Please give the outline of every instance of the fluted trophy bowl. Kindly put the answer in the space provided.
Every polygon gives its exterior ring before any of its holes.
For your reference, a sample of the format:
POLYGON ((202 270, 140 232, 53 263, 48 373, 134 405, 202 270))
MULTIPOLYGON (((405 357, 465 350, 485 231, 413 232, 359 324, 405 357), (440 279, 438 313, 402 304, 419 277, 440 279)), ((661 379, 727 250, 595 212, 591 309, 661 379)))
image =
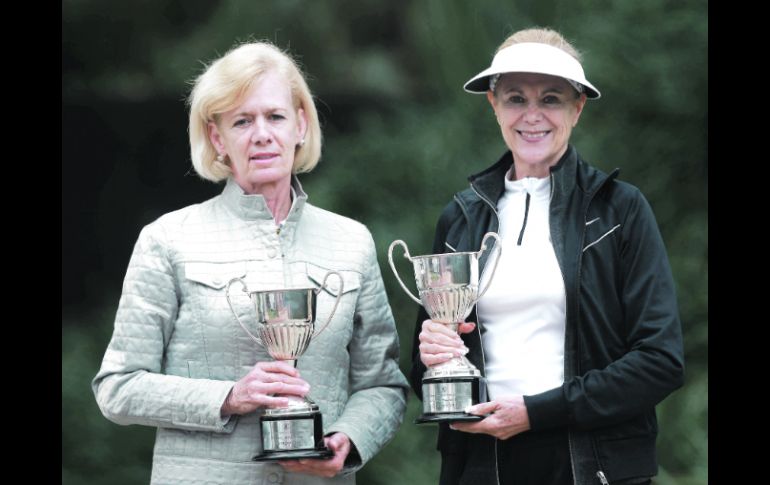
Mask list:
MULTIPOLYGON (((441 323, 456 331, 460 323, 464 322, 474 306, 487 290, 490 283, 479 293, 479 258, 487 248, 486 243, 489 238, 495 239, 496 255, 489 280, 494 276, 501 249, 500 238, 496 233, 490 232, 483 237, 480 250, 475 252, 459 252, 414 256, 410 256, 407 245, 399 239, 390 244, 388 255, 390 266, 399 282, 410 298, 423 306, 433 322, 441 323), (400 244, 404 249, 404 257, 412 263, 419 297, 415 297, 402 281, 393 261, 393 249, 400 244)), ((486 384, 479 370, 463 355, 428 368, 422 378, 423 402, 423 414, 414 421, 419 424, 433 422, 456 421, 477 421, 483 417, 468 414, 464 410, 469 406, 486 400, 486 384)))
MULTIPOLYGON (((270 356, 275 360, 289 362, 296 366, 297 359, 303 355, 312 341, 327 327, 335 312, 343 291, 343 281, 341 275, 334 271, 328 271, 320 288, 294 288, 257 291, 248 291, 246 284, 241 278, 234 278, 228 284, 226 294, 231 311, 242 328, 253 340, 266 349, 270 356), (317 296, 326 286, 326 280, 330 274, 336 275, 340 282, 335 301, 326 323, 316 332, 315 328, 317 296), (256 318, 256 337, 243 322, 234 308, 230 296, 230 286, 236 282, 240 283, 252 302, 256 318)), ((268 461, 311 458, 321 459, 331 457, 334 453, 324 446, 322 418, 318 405, 306 397, 283 395, 290 402, 287 406, 279 408, 266 408, 260 419, 262 434, 262 452, 253 458, 254 461, 268 461)))
POLYGON ((316 293, 314 288, 302 288, 260 291, 254 291, 249 294, 256 311, 258 325, 257 330, 262 344, 274 360, 294 361, 305 352, 313 336, 316 307, 316 293))

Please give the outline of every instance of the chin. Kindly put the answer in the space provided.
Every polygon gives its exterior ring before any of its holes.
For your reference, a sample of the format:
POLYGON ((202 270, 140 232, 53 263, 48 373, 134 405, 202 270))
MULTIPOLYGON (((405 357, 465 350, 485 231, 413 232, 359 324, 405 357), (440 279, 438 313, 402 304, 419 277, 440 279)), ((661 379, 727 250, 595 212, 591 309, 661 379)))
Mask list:
POLYGON ((279 182, 286 179, 290 179, 291 172, 287 172, 279 171, 272 169, 265 169, 259 173, 255 173, 251 174, 248 178, 249 182, 255 184, 261 184, 274 183, 279 182))

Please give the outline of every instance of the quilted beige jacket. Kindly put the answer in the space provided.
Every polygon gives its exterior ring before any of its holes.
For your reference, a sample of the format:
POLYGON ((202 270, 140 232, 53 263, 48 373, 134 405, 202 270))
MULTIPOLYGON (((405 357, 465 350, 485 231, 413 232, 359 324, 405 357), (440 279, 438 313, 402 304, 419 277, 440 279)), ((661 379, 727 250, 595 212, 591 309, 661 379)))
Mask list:
MULTIPOLYGON (((230 179, 221 195, 163 216, 142 230, 129 264, 116 317, 114 332, 92 387, 103 415, 120 425, 137 424, 158 427, 152 467, 152 484, 300 484, 355 483, 353 472, 374 456, 393 436, 404 418, 407 383, 398 365, 398 338, 369 231, 360 223, 309 205, 296 176, 292 182, 295 197, 288 218, 278 231, 263 197, 246 194, 230 179), (321 408, 325 433, 341 431, 348 435, 358 451, 361 460, 348 460, 344 473, 330 480, 284 472, 280 465, 250 461, 262 449, 258 413, 221 419, 220 408, 231 387, 258 362, 271 360, 267 352, 252 341, 235 321, 225 298, 226 283, 233 277, 243 277, 250 291, 284 287, 318 287, 329 269, 342 273, 344 292, 331 322, 298 361, 298 370, 311 387, 309 395, 321 408)), ((254 334, 254 309, 238 284, 232 286, 234 305, 242 320, 254 334)), ((326 322, 335 298, 323 290, 317 297, 317 322, 326 322)), ((328 281, 335 296, 338 284, 333 275, 328 281)))

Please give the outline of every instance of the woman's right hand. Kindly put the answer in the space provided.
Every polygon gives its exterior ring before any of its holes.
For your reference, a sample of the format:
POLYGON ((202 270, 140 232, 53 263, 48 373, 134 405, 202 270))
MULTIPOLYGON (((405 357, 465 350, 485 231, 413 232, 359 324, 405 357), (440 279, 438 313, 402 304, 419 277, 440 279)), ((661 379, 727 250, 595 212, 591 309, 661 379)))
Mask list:
MULTIPOLYGON (((447 361, 453 358, 467 354, 468 349, 464 344, 458 333, 449 328, 449 326, 428 319, 423 321, 419 339, 420 343, 419 348, 421 361, 428 367, 436 365, 447 361)), ((474 330, 476 324, 472 322, 465 322, 458 325, 458 331, 460 333, 468 333, 474 330)))
POLYGON ((274 408, 288 406, 289 400, 285 397, 275 397, 274 394, 286 395, 305 396, 309 391, 310 387, 308 383, 300 378, 299 371, 285 362, 275 361, 257 363, 248 374, 235 383, 221 408, 221 416, 247 414, 259 408, 274 408))

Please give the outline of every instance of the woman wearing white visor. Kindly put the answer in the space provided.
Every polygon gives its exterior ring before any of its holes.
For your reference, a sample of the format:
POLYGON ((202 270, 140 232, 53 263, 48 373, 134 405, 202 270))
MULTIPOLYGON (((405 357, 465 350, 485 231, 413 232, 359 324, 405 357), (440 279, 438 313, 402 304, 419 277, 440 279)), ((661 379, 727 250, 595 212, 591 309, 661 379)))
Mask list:
POLYGON ((496 275, 483 272, 480 287, 491 285, 457 335, 431 320, 422 310, 415 330, 411 386, 421 396, 421 377, 426 368, 464 353, 485 375, 489 400, 466 410, 471 414, 486 416, 482 421, 439 425, 438 447, 442 455, 441 484, 647 484, 657 472, 655 406, 683 383, 683 346, 673 279, 663 243, 649 204, 637 188, 617 179, 618 169, 608 175, 590 166, 568 142, 588 99, 599 99, 600 93, 586 78, 576 51, 559 33, 546 29, 528 29, 513 34, 499 47, 491 65, 464 85, 467 92, 485 94, 493 109, 508 149, 493 166, 469 178, 470 188, 456 194, 439 217, 433 252, 476 251, 486 231, 499 232, 503 246, 496 275))

